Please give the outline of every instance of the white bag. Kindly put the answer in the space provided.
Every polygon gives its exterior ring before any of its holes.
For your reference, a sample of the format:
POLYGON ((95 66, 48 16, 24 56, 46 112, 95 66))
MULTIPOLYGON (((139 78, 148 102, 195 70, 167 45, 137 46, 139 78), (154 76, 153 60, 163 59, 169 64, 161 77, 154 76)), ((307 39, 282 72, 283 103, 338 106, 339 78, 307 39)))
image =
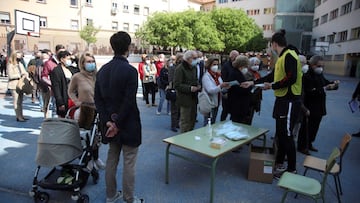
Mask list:
POLYGON ((212 101, 206 91, 204 89, 198 94, 199 108, 199 112, 202 114, 207 114, 211 112, 211 109, 216 107, 216 105, 214 101, 212 101))

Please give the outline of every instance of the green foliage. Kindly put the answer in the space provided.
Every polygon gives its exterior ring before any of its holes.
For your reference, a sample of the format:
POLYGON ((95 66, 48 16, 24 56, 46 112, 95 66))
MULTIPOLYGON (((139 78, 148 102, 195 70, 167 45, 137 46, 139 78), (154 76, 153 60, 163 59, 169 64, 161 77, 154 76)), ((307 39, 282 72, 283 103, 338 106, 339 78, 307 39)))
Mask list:
POLYGON ((97 41, 96 34, 99 32, 100 28, 96 28, 91 24, 84 26, 82 30, 80 30, 80 35, 81 39, 82 39, 87 42, 88 47, 90 43, 95 43, 97 41))
POLYGON ((242 10, 236 9, 216 9, 210 12, 206 12, 190 10, 182 12, 172 13, 159 12, 153 14, 134 35, 142 41, 142 46, 155 45, 167 48, 170 47, 180 47, 188 49, 197 49, 202 51, 215 53, 228 52, 233 49, 241 51, 260 50, 264 49, 266 45, 262 31, 255 23, 253 19, 249 18, 242 10))

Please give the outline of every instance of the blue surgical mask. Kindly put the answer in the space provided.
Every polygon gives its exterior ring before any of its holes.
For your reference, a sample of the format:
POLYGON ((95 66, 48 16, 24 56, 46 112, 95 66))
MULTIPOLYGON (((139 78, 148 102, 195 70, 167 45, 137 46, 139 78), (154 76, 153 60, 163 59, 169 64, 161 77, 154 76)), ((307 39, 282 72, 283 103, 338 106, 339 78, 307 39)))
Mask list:
POLYGON ((85 70, 89 72, 93 72, 96 68, 96 67, 95 63, 85 63, 85 70))
POLYGON ((191 64, 194 68, 196 66, 198 62, 197 59, 193 59, 191 64))
POLYGON ((72 61, 68 59, 65 61, 65 66, 68 67, 72 65, 72 61))

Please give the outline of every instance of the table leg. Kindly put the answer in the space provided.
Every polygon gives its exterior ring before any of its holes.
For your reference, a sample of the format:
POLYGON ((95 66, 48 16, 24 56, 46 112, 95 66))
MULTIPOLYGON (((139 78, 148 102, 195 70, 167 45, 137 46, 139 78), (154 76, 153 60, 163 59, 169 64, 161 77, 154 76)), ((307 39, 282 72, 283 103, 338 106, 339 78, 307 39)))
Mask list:
POLYGON ((165 169, 165 183, 168 184, 169 182, 169 151, 171 144, 168 144, 166 150, 166 154, 165 169))
POLYGON ((213 202, 214 190, 215 173, 216 166, 218 159, 219 158, 215 158, 213 162, 212 161, 211 172, 211 178, 210 193, 210 203, 212 203, 213 202))
POLYGON ((266 146, 266 134, 264 132, 263 137, 263 148, 267 147, 266 146))

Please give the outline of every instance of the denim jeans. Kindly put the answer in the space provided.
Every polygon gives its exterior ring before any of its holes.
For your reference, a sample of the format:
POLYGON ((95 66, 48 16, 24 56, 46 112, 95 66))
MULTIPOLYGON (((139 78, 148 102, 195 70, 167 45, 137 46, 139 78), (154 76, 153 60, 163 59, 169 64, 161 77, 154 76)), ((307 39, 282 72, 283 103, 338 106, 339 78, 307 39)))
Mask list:
MULTIPOLYGON (((159 92, 160 96, 158 110, 156 111, 161 112, 164 101, 166 97, 166 94, 165 89, 163 89, 159 88, 159 92)), ((167 113, 171 112, 170 111, 170 102, 167 100, 166 99, 167 105, 167 113)))
POLYGON ((137 156, 138 151, 138 147, 132 147, 120 144, 116 142, 110 142, 109 145, 108 155, 106 163, 105 173, 106 189, 106 194, 109 199, 115 196, 117 191, 118 191, 117 186, 117 182, 116 178, 117 174, 117 167, 119 162, 121 150, 123 151, 123 162, 122 187, 123 197, 124 201, 128 202, 132 202, 134 200, 135 178, 135 167, 137 156))

